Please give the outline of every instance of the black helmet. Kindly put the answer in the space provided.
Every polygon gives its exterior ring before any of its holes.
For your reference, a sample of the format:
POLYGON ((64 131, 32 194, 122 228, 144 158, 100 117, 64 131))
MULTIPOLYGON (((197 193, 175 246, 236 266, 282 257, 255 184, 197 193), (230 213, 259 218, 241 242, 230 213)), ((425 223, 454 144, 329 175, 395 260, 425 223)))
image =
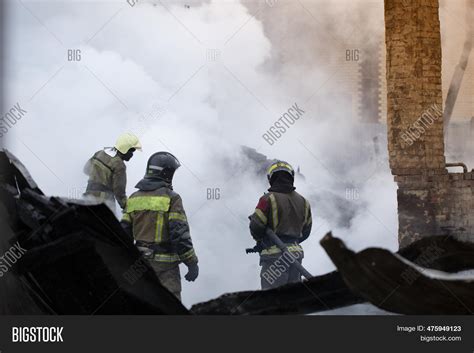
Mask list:
POLYGON ((159 179, 169 183, 171 183, 175 172, 181 165, 177 158, 169 152, 157 152, 150 157, 147 164, 147 168, 145 178, 148 179, 159 179))

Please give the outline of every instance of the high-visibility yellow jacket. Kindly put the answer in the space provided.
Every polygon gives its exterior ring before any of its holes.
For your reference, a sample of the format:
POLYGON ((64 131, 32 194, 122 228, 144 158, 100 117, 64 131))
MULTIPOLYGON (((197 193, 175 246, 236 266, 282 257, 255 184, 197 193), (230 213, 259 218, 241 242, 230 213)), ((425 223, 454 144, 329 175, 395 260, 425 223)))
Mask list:
POLYGON ((126 230, 129 224, 134 238, 139 246, 142 245, 154 250, 154 260, 159 262, 176 263, 183 262, 187 264, 199 261, 198 260, 194 250, 186 215, 183 206, 181 197, 163 182, 159 188, 148 191, 140 190, 131 195, 127 202, 127 204, 122 221, 126 230))
POLYGON ((281 240, 289 245, 288 250, 302 252, 303 250, 299 244, 306 239, 311 234, 312 218, 311 207, 309 201, 295 191, 286 193, 278 192, 270 192, 261 197, 254 212, 250 217, 250 230, 252 235, 256 241, 263 242, 264 248, 261 254, 263 256, 280 254, 281 252, 276 246, 265 242, 265 231, 268 226, 279 236, 281 240))

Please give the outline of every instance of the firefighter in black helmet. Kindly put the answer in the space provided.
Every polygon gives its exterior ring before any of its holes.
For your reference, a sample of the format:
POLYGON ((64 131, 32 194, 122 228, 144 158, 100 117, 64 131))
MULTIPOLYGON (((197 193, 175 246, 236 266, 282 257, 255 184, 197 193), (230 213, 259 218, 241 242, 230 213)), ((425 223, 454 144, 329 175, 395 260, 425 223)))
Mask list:
POLYGON ((154 154, 149 158, 145 176, 136 186, 139 190, 130 196, 128 200, 122 223, 126 231, 133 236, 139 249, 149 261, 156 273, 162 284, 180 299, 181 287, 181 280, 179 268, 179 263, 184 263, 188 268, 188 272, 185 276, 186 280, 194 281, 199 275, 198 260, 193 247, 188 224, 181 198, 177 193, 173 191, 172 182, 175 171, 180 167, 180 163, 175 156, 167 152, 159 152, 154 154))
POLYGON ((253 214, 249 217, 251 234, 256 241, 260 250, 261 280, 262 289, 274 288, 289 283, 301 281, 301 275, 297 269, 291 265, 295 261, 302 262, 304 254, 300 243, 307 239, 311 232, 312 222, 311 208, 309 203, 305 198, 295 191, 294 182, 295 173, 291 165, 283 161, 277 161, 268 168, 267 177, 270 184, 269 192, 261 197, 253 214), (267 227, 270 227, 287 246, 291 258, 283 257, 280 249, 268 240, 265 233, 267 227))

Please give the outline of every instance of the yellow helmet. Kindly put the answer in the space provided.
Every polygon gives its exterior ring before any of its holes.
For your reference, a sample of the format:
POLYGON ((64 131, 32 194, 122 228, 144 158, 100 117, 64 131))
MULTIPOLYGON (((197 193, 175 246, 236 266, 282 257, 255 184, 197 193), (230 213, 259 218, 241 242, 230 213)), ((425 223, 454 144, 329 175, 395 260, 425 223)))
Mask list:
POLYGON ((288 163, 284 161, 278 160, 273 163, 270 166, 267 171, 267 177, 269 182, 274 173, 279 171, 283 171, 289 173, 294 179, 295 173, 293 167, 288 163))
POLYGON ((121 135, 118 138, 114 147, 117 150, 123 154, 126 154, 130 149, 134 148, 138 150, 142 150, 142 146, 138 138, 138 137, 131 133, 125 133, 121 135))

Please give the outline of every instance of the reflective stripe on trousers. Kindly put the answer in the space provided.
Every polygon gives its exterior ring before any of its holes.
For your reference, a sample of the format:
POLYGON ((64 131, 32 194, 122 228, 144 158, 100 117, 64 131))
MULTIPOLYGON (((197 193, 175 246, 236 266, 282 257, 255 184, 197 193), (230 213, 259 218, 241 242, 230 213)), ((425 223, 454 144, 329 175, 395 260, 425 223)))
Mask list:
MULTIPOLYGON (((281 250, 275 245, 274 245, 269 248, 265 249, 261 252, 261 255, 273 255, 281 253, 281 250)), ((288 251, 293 252, 303 252, 303 248, 298 244, 291 244, 287 246, 288 251)))

